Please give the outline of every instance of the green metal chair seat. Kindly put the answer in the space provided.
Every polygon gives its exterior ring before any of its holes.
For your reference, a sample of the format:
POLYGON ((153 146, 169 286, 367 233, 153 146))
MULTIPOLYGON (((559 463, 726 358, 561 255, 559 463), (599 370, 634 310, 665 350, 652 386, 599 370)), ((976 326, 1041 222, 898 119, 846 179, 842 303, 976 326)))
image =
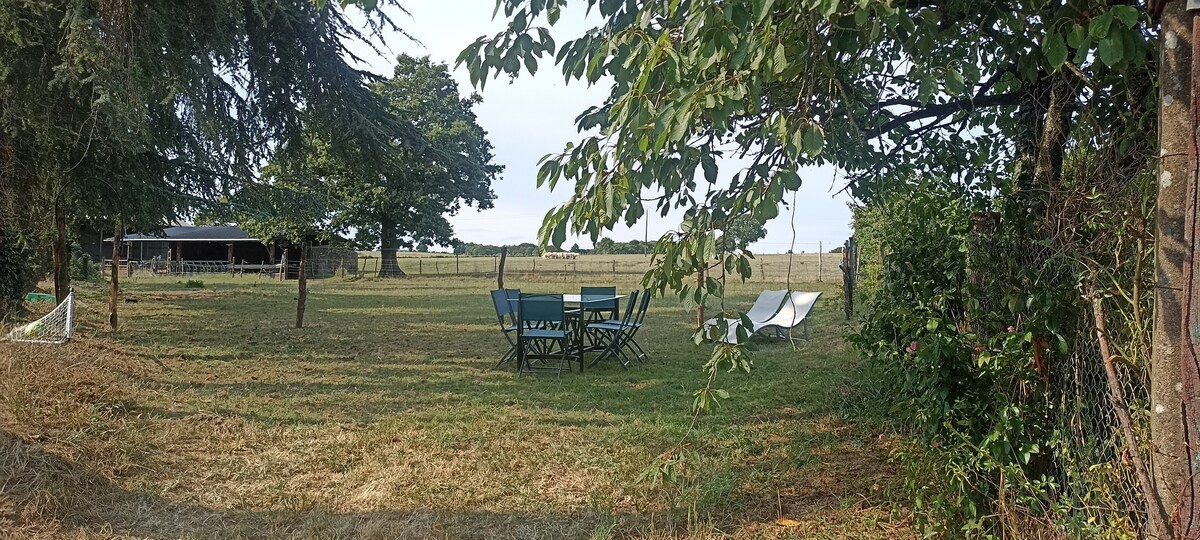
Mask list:
POLYGON ((533 339, 565 339, 567 336, 567 332, 563 330, 551 329, 528 329, 523 331, 521 335, 526 338, 533 339))

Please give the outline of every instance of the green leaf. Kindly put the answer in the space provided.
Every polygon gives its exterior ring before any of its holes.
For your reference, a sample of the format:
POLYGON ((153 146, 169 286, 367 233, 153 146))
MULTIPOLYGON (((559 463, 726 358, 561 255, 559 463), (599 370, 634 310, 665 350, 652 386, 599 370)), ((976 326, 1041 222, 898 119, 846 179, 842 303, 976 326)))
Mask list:
POLYGON ((1083 48, 1087 34, 1083 26, 1079 24, 1074 24, 1066 39, 1067 43, 1071 48, 1078 49, 1083 48))
POLYGON ((1060 69, 1066 61, 1068 54, 1066 43, 1062 35, 1058 33, 1051 33, 1046 38, 1042 45, 1042 50, 1050 66, 1056 70, 1060 69))
POLYGON ((959 71, 952 69, 948 70, 945 82, 945 87, 948 94, 957 96, 963 94, 965 90, 965 83, 962 75, 959 71))
POLYGON ((1134 6, 1128 5, 1117 5, 1112 8, 1111 13, 1127 28, 1132 28, 1137 24, 1139 17, 1139 12, 1134 6))
POLYGON ((1114 16, 1113 11, 1108 11, 1095 18, 1090 21, 1088 31, 1089 36, 1095 39, 1101 39, 1107 37, 1111 28, 1114 16))
POLYGON ((1121 33, 1115 32, 1100 40, 1098 50, 1099 59, 1109 66, 1114 66, 1122 61, 1124 57, 1124 43, 1121 33))
POLYGON ((772 58, 772 72, 777 75, 783 72, 787 67, 787 61, 786 52, 783 44, 781 42, 776 45, 772 58))
POLYGON ((923 77, 920 81, 918 87, 918 100, 923 104, 927 104, 931 102, 936 91, 936 82, 930 77, 923 77))
POLYGON ((706 181, 710 183, 715 183, 717 178, 718 171, 718 167, 712 154, 707 152, 701 155, 701 161, 706 181))
POLYGON ((802 143, 802 150, 811 157, 815 157, 822 152, 824 144, 824 133, 820 126, 810 123, 803 128, 802 143))

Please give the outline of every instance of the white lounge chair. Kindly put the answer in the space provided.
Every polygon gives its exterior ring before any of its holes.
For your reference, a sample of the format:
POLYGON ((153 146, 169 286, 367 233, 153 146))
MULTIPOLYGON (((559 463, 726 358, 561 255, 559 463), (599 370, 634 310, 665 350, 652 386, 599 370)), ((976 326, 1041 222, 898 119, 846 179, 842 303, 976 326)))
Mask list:
POLYGON ((818 292, 792 292, 775 315, 761 324, 756 323, 752 334, 768 328, 774 328, 777 337, 790 339, 790 334, 785 336, 783 332, 804 324, 804 339, 808 339, 809 334, 807 322, 807 317, 822 293, 818 292))
MULTIPOLYGON (((764 290, 759 296, 746 315, 755 326, 770 320, 779 312, 781 307, 789 297, 789 290, 764 290)), ((728 326, 728 333, 722 341, 728 343, 737 343, 736 330, 740 325, 740 321, 736 319, 725 319, 728 326)), ((704 325, 706 329, 718 324, 718 317, 705 321, 704 325)))

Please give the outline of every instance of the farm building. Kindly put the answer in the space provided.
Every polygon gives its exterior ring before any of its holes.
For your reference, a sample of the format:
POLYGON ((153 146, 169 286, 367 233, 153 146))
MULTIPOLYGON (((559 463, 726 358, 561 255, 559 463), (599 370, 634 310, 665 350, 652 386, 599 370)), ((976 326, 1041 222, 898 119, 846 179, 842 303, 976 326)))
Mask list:
MULTIPOLYGON (((277 271, 284 263, 288 265, 287 277, 295 277, 300 247, 284 240, 263 240, 252 237, 237 225, 216 225, 212 226, 177 226, 164 228, 159 234, 145 234, 129 233, 122 238, 121 260, 139 267, 157 271, 189 273, 239 271, 277 271)), ((340 270, 355 273, 357 269, 357 253, 352 250, 323 246, 317 241, 310 257, 310 273, 315 276, 330 275, 340 270)), ((102 258, 108 260, 112 258, 114 237, 103 239, 102 258)))

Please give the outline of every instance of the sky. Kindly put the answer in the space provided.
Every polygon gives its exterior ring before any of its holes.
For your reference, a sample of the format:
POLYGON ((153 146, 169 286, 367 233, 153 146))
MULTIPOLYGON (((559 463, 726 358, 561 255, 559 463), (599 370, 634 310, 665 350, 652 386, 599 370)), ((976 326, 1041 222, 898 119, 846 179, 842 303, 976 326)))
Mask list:
MULTIPOLYGON (((560 186, 556 192, 536 187, 537 162, 547 154, 561 152, 566 143, 580 138, 573 121, 585 108, 601 103, 609 88, 603 84, 591 88, 577 80, 565 85, 562 74, 547 59, 534 77, 526 73, 511 82, 505 77, 488 81, 481 93, 484 101, 474 109, 494 148, 495 161, 505 169, 492 186, 496 196, 493 209, 478 211, 470 207, 449 218, 458 238, 466 242, 499 245, 534 242, 544 214, 570 197, 570 186, 560 186)), ((493 21, 494 0, 405 0, 401 3, 410 14, 394 13, 397 24, 417 41, 396 34, 386 36, 387 49, 381 57, 363 46, 353 48, 368 64, 359 66, 377 74, 391 76, 396 53, 424 56, 449 65, 462 93, 475 92, 465 67, 454 69, 453 65, 459 53, 479 36, 496 34, 507 25, 502 13, 493 21)), ((804 183, 798 193, 794 216, 796 252, 814 252, 822 242, 825 251, 842 244, 851 233, 848 195, 835 193, 845 185, 830 167, 801 169, 804 183)), ((782 207, 779 217, 767 223, 768 236, 749 247, 756 253, 783 253, 793 246, 793 211, 782 207)), ((630 229, 620 225, 603 235, 619 241, 659 237, 663 232, 679 228, 679 211, 662 218, 656 213, 630 229)), ((588 21, 582 8, 566 11, 551 32, 559 45, 594 26, 594 20, 588 21)), ((581 247, 591 247, 590 238, 568 237, 563 248, 577 242, 581 247)), ((731 176, 738 166, 736 162, 721 163, 722 176, 731 176)))

